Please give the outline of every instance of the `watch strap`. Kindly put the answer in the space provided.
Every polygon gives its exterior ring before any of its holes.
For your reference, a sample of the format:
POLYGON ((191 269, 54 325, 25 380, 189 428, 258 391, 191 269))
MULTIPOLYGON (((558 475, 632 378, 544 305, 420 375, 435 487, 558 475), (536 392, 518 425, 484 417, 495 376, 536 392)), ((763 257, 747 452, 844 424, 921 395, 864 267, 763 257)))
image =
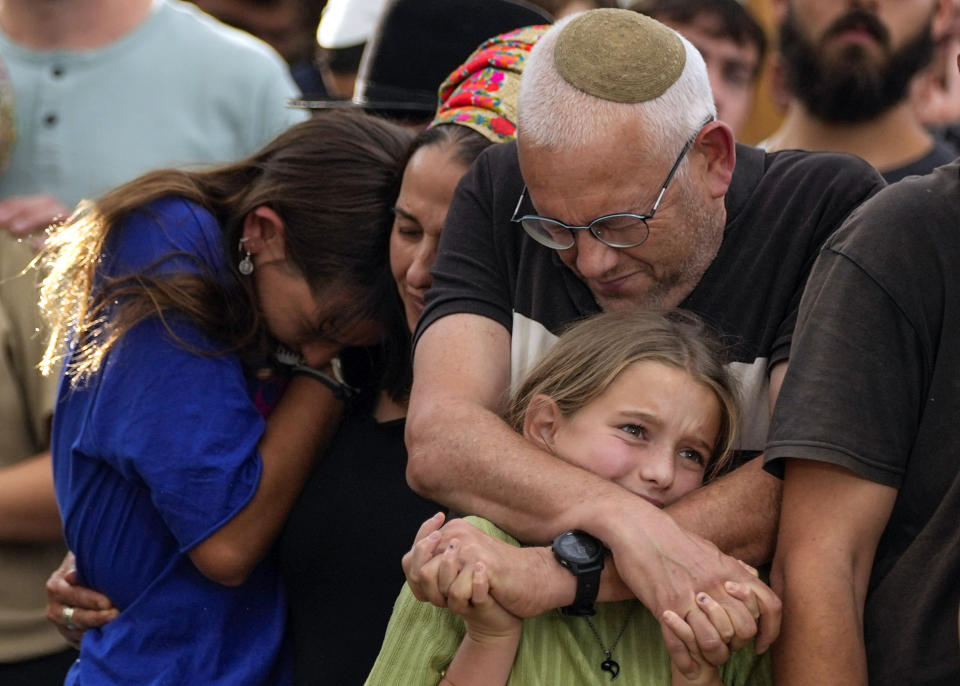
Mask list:
POLYGON ((600 541, 583 531, 574 530, 563 533, 554 540, 552 548, 555 556, 559 563, 575 576, 577 583, 576 595, 573 604, 560 609, 563 614, 575 616, 589 616, 595 614, 594 604, 598 595, 601 575, 604 564, 605 549, 600 541), (564 542, 568 543, 571 538, 585 547, 592 548, 595 552, 589 556, 581 556, 578 560, 564 552, 565 548, 564 542))
POLYGON ((576 595, 572 604, 560 609, 563 614, 571 616, 591 616, 595 614, 595 603, 598 595, 602 568, 602 565, 589 571, 582 571, 576 575, 577 583, 576 595))

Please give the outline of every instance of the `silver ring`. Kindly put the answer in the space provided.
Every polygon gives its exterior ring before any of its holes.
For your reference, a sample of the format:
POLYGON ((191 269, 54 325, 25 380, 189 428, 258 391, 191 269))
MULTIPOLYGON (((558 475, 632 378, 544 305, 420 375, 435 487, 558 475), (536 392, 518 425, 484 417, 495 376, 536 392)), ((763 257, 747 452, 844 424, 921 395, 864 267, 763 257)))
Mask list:
POLYGON ((73 620, 75 608, 71 606, 63 606, 62 615, 69 630, 76 631, 81 629, 73 620))

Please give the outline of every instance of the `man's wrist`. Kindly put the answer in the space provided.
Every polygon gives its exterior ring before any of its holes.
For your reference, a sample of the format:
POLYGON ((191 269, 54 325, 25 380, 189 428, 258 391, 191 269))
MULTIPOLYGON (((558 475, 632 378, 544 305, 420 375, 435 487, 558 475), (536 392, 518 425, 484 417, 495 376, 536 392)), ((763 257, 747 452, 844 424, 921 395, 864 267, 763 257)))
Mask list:
POLYGON ((543 601, 543 611, 564 607, 574 602, 577 590, 577 579, 563 568, 557 561, 550 547, 545 546, 533 548, 536 552, 540 561, 540 565, 544 570, 543 583, 539 585, 544 596, 543 601))
POLYGON ((602 540, 607 548, 616 552, 617 548, 628 540, 634 545, 637 531, 654 531, 665 522, 673 521, 664 511, 633 493, 611 483, 614 491, 601 499, 583 499, 572 513, 572 519, 578 523, 577 527, 602 540))

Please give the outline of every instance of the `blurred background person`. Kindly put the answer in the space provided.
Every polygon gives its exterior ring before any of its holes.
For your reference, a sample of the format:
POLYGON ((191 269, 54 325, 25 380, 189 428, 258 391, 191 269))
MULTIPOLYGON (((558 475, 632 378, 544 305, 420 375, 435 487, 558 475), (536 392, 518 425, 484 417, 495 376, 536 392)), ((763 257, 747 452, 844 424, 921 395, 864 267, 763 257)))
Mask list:
POLYGON ((911 99, 917 116, 923 124, 956 148, 960 149, 960 75, 957 68, 957 60, 960 53, 960 0, 948 0, 949 18, 934 35, 935 45, 933 58, 929 66, 917 75, 911 85, 911 99))
POLYGON ((652 17, 676 30, 693 44, 702 55, 706 64, 719 119, 728 124, 739 141, 754 104, 756 85, 766 55, 767 41, 763 29, 745 7, 736 0, 638 0, 629 8, 652 17))
POLYGON ((310 97, 309 92, 304 92, 304 98, 315 100, 327 98, 349 100, 353 94, 361 59, 367 42, 376 27, 386 0, 327 0, 316 31, 317 57, 324 83, 326 94, 310 97))
MULTIPOLYGON (((482 43, 493 36, 523 26, 549 24, 552 18, 538 7, 521 0, 387 0, 375 28, 365 44, 352 96, 349 100, 328 99, 296 101, 294 105, 317 111, 347 107, 355 107, 418 128, 424 128, 432 119, 438 106, 437 88, 482 43)), ((321 20, 321 34, 326 18, 321 20)))
POLYGON ((18 104, 16 122, 18 137, 7 171, 0 180, 0 226, 20 235, 38 231, 73 208, 80 199, 98 196, 110 188, 154 168, 188 164, 232 161, 251 153, 305 115, 285 107, 285 99, 298 92, 282 59, 266 44, 212 19, 192 5, 178 0, 6 0, 0 4, 0 54, 7 63, 18 104))
MULTIPOLYGON (((267 45, 216 21, 192 5, 172 0, 4 0, 0 5, 0 54, 7 65, 16 106, 12 127, 4 122, 3 133, 14 127, 18 135, 0 182, 0 231, 35 237, 50 223, 66 215, 76 203, 158 166, 225 161, 248 155, 305 114, 286 108, 284 100, 297 91, 280 57, 267 45)), ((32 380, 40 345, 32 337, 37 316, 25 311, 36 306, 38 294, 31 277, 4 284, 3 310, 18 313, 10 325, 20 331, 17 354, 6 358, 4 419, 29 418, 12 430, 22 438, 8 441, 0 466, 0 619, 0 683, 60 684, 71 660, 66 643, 44 626, 43 568, 54 555, 63 556, 58 510, 53 496, 47 432, 53 405, 49 383, 32 380)), ((12 276, 26 264, 21 247, 13 240, 3 242, 5 276, 12 276)))
POLYGON ((924 174, 953 160, 958 151, 933 136, 920 120, 910 99, 909 87, 912 78, 929 65, 934 51, 934 36, 942 32, 950 17, 949 0, 919 0, 912 2, 863 2, 856 0, 828 3, 811 0, 773 0, 780 27, 779 54, 783 83, 789 99, 784 123, 763 144, 769 151, 793 148, 847 152, 860 156, 880 171, 889 184, 911 174, 924 174))
POLYGON ((609 8, 620 7, 621 3, 616 0, 531 0, 529 1, 541 8, 550 14, 555 21, 571 14, 598 8, 609 8))
POLYGON ((301 93, 308 96, 320 97, 326 93, 325 85, 316 61, 316 28, 324 0, 191 0, 201 9, 221 21, 251 34, 272 46, 288 64, 291 74, 301 93))

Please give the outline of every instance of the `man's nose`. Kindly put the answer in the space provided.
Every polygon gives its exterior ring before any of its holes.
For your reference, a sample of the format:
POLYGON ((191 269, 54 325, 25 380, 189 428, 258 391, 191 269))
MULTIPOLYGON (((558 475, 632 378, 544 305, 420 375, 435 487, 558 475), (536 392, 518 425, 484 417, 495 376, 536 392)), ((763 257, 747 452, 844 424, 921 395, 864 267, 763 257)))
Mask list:
POLYGON ((578 272, 586 279, 597 278, 605 274, 615 267, 618 259, 618 249, 606 245, 597 238, 587 229, 575 231, 575 248, 577 252, 576 263, 578 272))

